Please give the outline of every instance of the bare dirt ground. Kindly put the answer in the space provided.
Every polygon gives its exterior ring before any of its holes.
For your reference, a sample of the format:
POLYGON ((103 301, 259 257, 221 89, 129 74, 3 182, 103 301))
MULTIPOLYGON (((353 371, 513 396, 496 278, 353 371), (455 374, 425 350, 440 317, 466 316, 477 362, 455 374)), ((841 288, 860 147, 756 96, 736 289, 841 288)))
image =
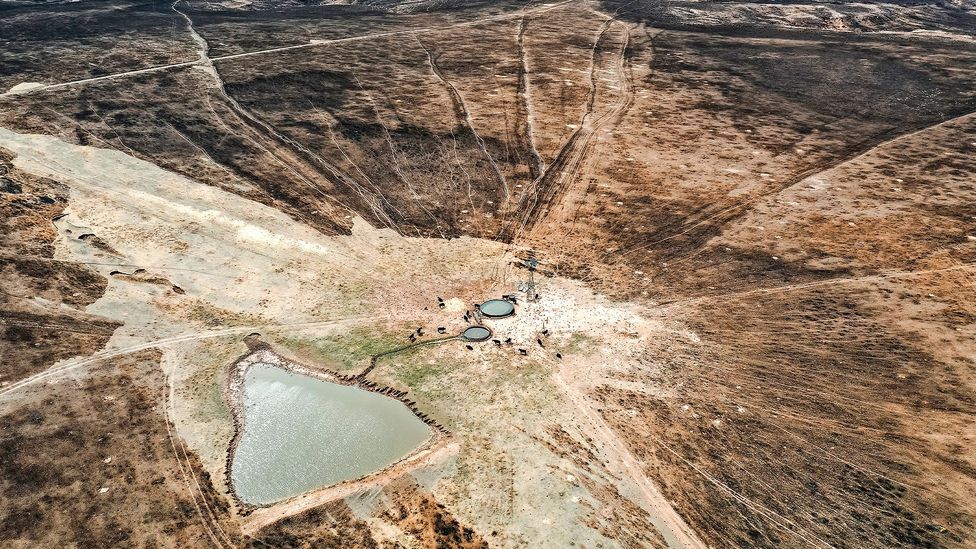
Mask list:
POLYGON ((971 2, 827 4, 383 1, 334 4, 183 1, 150 6, 114 1, 93 4, 11 4, 0 9, 0 93, 0 131, 0 330, 1 539, 9 546, 316 547, 970 547, 976 539, 975 377, 976 205, 976 16, 971 2), (248 513, 231 499, 226 466, 235 424, 224 386, 255 332, 281 356, 404 392, 417 409, 448 429, 450 445, 364 481, 316 491, 281 506, 248 513), (400 346, 422 325, 425 340, 463 331, 471 303, 516 290, 530 253, 541 260, 538 303, 520 300, 516 317, 486 322, 498 344, 446 341, 370 359, 400 346))
MULTIPOLYGON (((3 130, 4 146, 12 150, 16 169, 66 181, 72 190, 68 215, 57 221, 59 255, 83 262, 92 252, 86 241, 66 238, 69 226, 88 226, 128 264, 146 270, 140 276, 116 274, 117 264, 100 265, 110 282, 104 296, 88 310, 122 322, 106 349, 91 359, 65 361, 6 388, 0 398, 16 403, 44 384, 82 375, 102 360, 153 347, 163 350, 161 362, 168 380, 171 418, 180 437, 197 452, 213 479, 225 478, 226 452, 232 433, 227 406, 217 390, 245 335, 256 331, 297 352, 327 357, 322 366, 359 373, 370 356, 359 350, 364 338, 385 349, 402 345, 413 326, 443 324, 455 334, 464 327, 459 313, 436 310, 434 296, 442 290, 466 303, 513 285, 512 256, 501 243, 467 237, 451 240, 408 238, 358 222, 351 236, 326 237, 274 210, 160 169, 120 152, 71 145, 52 137, 22 135, 3 130), (454 265, 437 260, 445 256, 466 258, 454 265), (335 337, 355 328, 353 340, 335 337), (295 268, 308 274, 295 278, 295 268)), ((448 395, 429 399, 410 393, 422 410, 450 429, 457 428, 482 440, 491 431, 499 449, 511 455, 508 467, 496 472, 496 455, 474 442, 459 457, 470 476, 452 477, 453 461, 441 459, 431 465, 435 479, 452 478, 432 485, 446 491, 465 512, 463 520, 500 545, 532 544, 550 534, 534 520, 541 511, 552 525, 558 523, 564 540, 586 539, 603 544, 621 534, 614 529, 614 515, 636 521, 638 540, 656 535, 647 510, 666 504, 658 494, 643 491, 621 471, 620 456, 608 451, 590 494, 573 480, 582 474, 556 454, 538 452, 543 431, 521 432, 520 421, 508 426, 489 421, 474 432, 462 425, 473 417, 492 418, 482 408, 493 392, 534 391, 538 397, 523 410, 517 401, 509 401, 505 412, 552 418, 559 411, 563 428, 578 432, 585 421, 552 386, 548 376, 554 351, 535 352, 519 363, 533 375, 514 384, 509 377, 515 346, 489 357, 498 387, 455 384, 453 416, 439 415, 448 395), (514 485, 517 474, 519 488, 494 509, 497 483, 514 485), (615 514, 589 516, 607 505, 615 514)), ((561 335, 551 345, 572 344, 572 333, 596 329, 631 330, 644 324, 637 314, 604 302, 570 280, 554 280, 547 299, 520 315, 511 329, 512 344, 529 347, 545 319, 564 309, 573 313, 548 324, 561 335)), ((463 344, 455 342, 385 359, 372 375, 385 384, 412 391, 430 362, 447 364, 463 344)), ((219 491, 228 491, 222 481, 214 481, 219 491)), ((483 371, 485 361, 472 365, 483 371)))

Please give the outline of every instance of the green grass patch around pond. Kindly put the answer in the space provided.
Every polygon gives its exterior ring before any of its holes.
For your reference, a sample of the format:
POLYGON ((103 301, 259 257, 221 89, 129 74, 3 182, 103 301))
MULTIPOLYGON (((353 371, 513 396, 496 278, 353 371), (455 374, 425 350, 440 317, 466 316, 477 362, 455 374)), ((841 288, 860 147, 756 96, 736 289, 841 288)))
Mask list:
POLYGON ((367 365, 371 357, 410 343, 399 332, 395 334, 382 331, 374 326, 353 328, 344 333, 318 338, 286 338, 280 341, 283 346, 306 355, 318 364, 343 372, 361 369, 367 365))

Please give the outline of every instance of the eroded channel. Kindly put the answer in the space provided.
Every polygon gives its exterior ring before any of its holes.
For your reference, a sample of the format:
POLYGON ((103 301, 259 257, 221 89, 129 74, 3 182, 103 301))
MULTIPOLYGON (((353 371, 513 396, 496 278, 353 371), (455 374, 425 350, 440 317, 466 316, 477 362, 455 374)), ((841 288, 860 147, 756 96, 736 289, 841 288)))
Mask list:
POLYGON ((258 362, 249 366, 244 375, 241 394, 243 429, 232 457, 231 478, 237 496, 249 505, 267 505, 319 488, 362 477, 390 466, 410 454, 432 436, 431 429, 401 402, 360 388, 334 383, 292 371, 267 363, 258 362))

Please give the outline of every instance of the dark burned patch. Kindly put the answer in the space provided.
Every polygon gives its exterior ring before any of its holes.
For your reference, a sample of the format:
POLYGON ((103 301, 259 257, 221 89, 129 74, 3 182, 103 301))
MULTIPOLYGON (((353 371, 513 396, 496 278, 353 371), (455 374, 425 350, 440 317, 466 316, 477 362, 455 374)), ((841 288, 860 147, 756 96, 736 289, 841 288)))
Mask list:
POLYGON ((731 1, 706 3, 694 2, 633 2, 626 0, 601 0, 602 8, 625 20, 642 21, 659 29, 704 31, 717 35, 744 37, 767 36, 788 38, 801 34, 838 34, 839 30, 846 29, 845 34, 861 33, 866 34, 882 31, 908 32, 920 29, 939 30, 956 34, 969 34, 976 20, 976 16, 971 11, 950 7, 936 0, 907 0, 872 4, 870 12, 861 10, 859 4, 835 3, 830 10, 822 9, 821 4, 807 0, 790 0, 759 6, 749 2, 731 1), (793 19, 785 17, 793 6, 808 9, 806 13, 795 11, 793 19), (673 9, 691 6, 696 13, 673 9), (748 11, 736 11, 740 6, 748 11))
POLYGON ((679 295, 685 298, 714 295, 835 279, 852 276, 851 270, 845 267, 825 268, 810 266, 820 259, 831 256, 813 250, 801 261, 788 261, 763 250, 747 249, 717 245, 709 245, 698 251, 688 251, 682 256, 676 256, 674 265, 669 258, 659 262, 646 255, 643 263, 637 263, 653 274, 647 287, 658 296, 672 296, 679 295))
MULTIPOLYGON (((63 359, 93 353, 103 347, 119 324, 107 319, 84 313, 83 308, 101 298, 108 282, 95 271, 83 265, 55 260, 53 242, 57 235, 52 219, 62 215, 67 203, 67 188, 56 181, 32 176, 10 167, 4 177, 21 189, 21 193, 0 195, 0 269, 0 324, 3 328, 3 335, 0 339, 0 381, 13 382, 33 374, 63 359)), ((0 148, 0 162, 8 167, 12 154, 0 148)))
POLYGON ((62 381, 36 393, 26 388, 0 417, 0 541, 7 545, 48 546, 71 544, 82 546, 199 546, 209 544, 208 527, 216 533, 218 525, 232 540, 237 536, 229 517, 225 499, 215 493, 209 479, 191 450, 174 455, 174 447, 183 448, 179 440, 171 442, 161 400, 164 383, 157 352, 143 352, 89 366, 86 378, 79 382, 62 381), (187 493, 188 482, 203 492, 187 493))
MULTIPOLYGON (((834 119, 856 118, 866 122, 880 122, 897 126, 907 126, 950 118, 972 109, 974 105, 961 80, 942 74, 940 70, 921 64, 907 56, 902 45, 864 40, 837 41, 826 35, 815 41, 778 42, 718 41, 693 38, 685 44, 702 55, 705 66, 696 69, 722 71, 772 95, 771 107, 779 100, 780 110, 806 109, 834 119), (859 90, 855 95, 848 92, 854 89, 859 90)), ((728 90, 730 102, 745 102, 748 98, 734 88, 728 90)), ((917 48, 916 53, 924 55, 937 53, 917 48)))
POLYGON ((0 314, 0 324, 2 331, 0 338, 0 355, 4 356, 0 368, 0 381, 13 382, 22 379, 68 358, 93 354, 104 347, 114 332, 121 324, 104 318, 86 314, 52 313, 36 313, 8 310, 0 314))
POLYGON ((193 45, 187 32, 172 32, 183 25, 182 18, 170 9, 170 5, 160 5, 113 0, 94 4, 53 3, 17 4, 3 7, 3 15, 6 23, 0 31, 0 90, 5 90, 20 82, 59 82, 121 72, 194 59, 193 45), (97 57, 98 63, 90 62, 97 57))
POLYGON ((6 102, 6 109, 0 110, 0 125, 22 132, 70 135, 79 144, 103 148, 112 147, 193 179, 275 208, 327 235, 347 234, 351 223, 344 217, 348 212, 330 197, 330 185, 320 174, 306 170, 275 141, 251 128, 213 88, 213 79, 197 70, 188 69, 153 73, 126 78, 124 87, 113 81, 59 90, 57 95, 14 96, 6 102))
POLYGON ((416 538, 425 549, 433 549, 443 547, 452 547, 460 549, 487 549, 488 545, 473 529, 460 523, 446 507, 437 501, 433 496, 422 489, 411 478, 401 478, 386 488, 387 493, 392 495, 392 503, 381 516, 416 538))
POLYGON ((976 107, 976 99, 968 88, 966 79, 947 71, 947 67, 965 67, 966 54, 947 44, 900 43, 891 39, 865 36, 839 41, 830 33, 769 40, 760 35, 749 38, 724 38, 695 33, 676 33, 658 39, 656 68, 682 84, 693 88, 717 90, 721 96, 704 98, 696 107, 730 115, 739 129, 757 129, 750 139, 760 146, 784 147, 813 132, 829 130, 844 140, 852 130, 882 133, 893 127, 905 132, 971 111, 976 107))
POLYGON ((526 1, 479 0, 473 1, 439 0, 405 3, 386 0, 350 3, 342 5, 258 0, 242 7, 230 9, 218 2, 192 2, 187 13, 192 17, 198 30, 211 43, 211 54, 217 56, 262 50, 277 47, 307 44, 310 35, 322 40, 337 39, 424 27, 436 28, 463 21, 471 21, 488 16, 526 8, 526 1))
POLYGON ((356 517, 342 500, 322 505, 298 515, 286 518, 260 531, 257 539, 245 538, 246 547, 255 549, 268 546, 277 547, 333 547, 339 549, 372 549, 380 547, 371 536, 369 525, 356 517))
POLYGON ((347 101, 348 92, 356 87, 354 80, 348 73, 319 69, 308 69, 253 77, 245 81, 227 82, 226 91, 240 101, 254 104, 260 110, 265 110, 270 106, 263 103, 274 97, 274 109, 298 114, 316 108, 332 111, 337 109, 347 101))
MULTIPOLYGON (((327 57, 296 60, 295 66, 274 65, 265 69, 270 73, 256 79, 249 67, 235 62, 221 67, 228 91, 244 109, 274 129, 255 127, 260 132, 276 134, 278 145, 303 162, 316 181, 329 180, 334 197, 376 225, 391 225, 404 234, 453 237, 465 234, 490 232, 504 199, 504 192, 472 133, 456 115, 423 119, 399 111, 415 107, 403 105, 385 81, 387 77, 329 69, 335 62, 327 57), (491 214, 491 222, 474 211, 491 214)), ((415 93, 431 96, 439 92, 438 87, 403 76, 415 93)), ((418 60, 411 57, 392 62, 391 71, 417 71, 418 60)), ((445 109, 450 107, 449 96, 444 95, 445 109)))
POLYGON ((19 194, 23 192, 21 185, 14 181, 1 175, 0 176, 0 193, 19 194))

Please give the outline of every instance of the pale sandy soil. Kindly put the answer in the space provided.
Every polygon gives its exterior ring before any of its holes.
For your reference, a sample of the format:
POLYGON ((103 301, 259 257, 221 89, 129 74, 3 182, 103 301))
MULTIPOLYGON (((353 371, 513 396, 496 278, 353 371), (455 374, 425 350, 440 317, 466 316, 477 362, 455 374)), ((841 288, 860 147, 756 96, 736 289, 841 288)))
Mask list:
MULTIPOLYGON (((120 263, 140 266, 158 277, 152 282, 109 274, 120 269, 110 264, 96 266, 110 281, 106 294, 87 311, 123 322, 100 357, 158 347, 171 388, 169 410, 181 436, 201 456, 213 479, 224 479, 225 453, 232 434, 226 404, 213 397, 229 363, 243 352, 242 336, 259 330, 272 340, 299 337, 313 342, 357 325, 379 333, 408 334, 409 326, 443 324, 460 331, 460 314, 437 310, 434 297, 440 294, 452 304, 471 302, 512 291, 522 272, 512 270, 510 252, 498 243, 466 237, 449 241, 405 238, 357 223, 352 237, 325 237, 269 208, 176 175, 119 152, 69 145, 53 137, 22 135, 0 129, 0 145, 14 153, 18 169, 63 181, 72 188, 68 216, 59 220, 58 259, 88 261, 93 251, 67 231, 93 232, 119 252, 120 263)), ((446 476, 433 488, 454 504, 456 516, 489 531, 496 528, 501 545, 519 545, 547 538, 557 525, 561 537, 607 542, 603 535, 587 526, 588 507, 612 505, 615 498, 628 497, 637 502, 636 517, 644 513, 656 524, 666 524, 691 547, 699 544, 645 477, 631 478, 633 464, 616 451, 615 435, 593 420, 594 413, 579 395, 601 368, 587 368, 588 374, 557 378, 554 353, 563 348, 568 364, 624 364, 647 337, 670 337, 681 330, 600 298, 575 281, 546 278, 543 300, 524 305, 518 317, 492 322, 498 337, 511 337, 516 344, 502 349, 482 343, 468 368, 509 370, 520 363, 531 374, 516 385, 540 397, 485 414, 485 399, 512 398, 490 391, 515 389, 503 377, 479 386, 485 375, 455 381, 453 394, 427 394, 420 407, 454 431, 460 445, 461 472, 446 476), (595 426, 601 433, 594 450, 603 453, 609 471, 587 489, 572 480, 586 474, 539 444, 552 422, 583 437, 595 426), (495 455, 478 450, 485 435, 499 451, 517 458, 508 474, 495 475, 495 455), (494 509, 495 484, 509 477, 516 488, 505 508, 494 509), (536 342, 544 324, 551 332, 543 349, 536 342), (527 347, 530 357, 516 358, 515 345, 527 347), (571 498, 550 498, 570 488, 579 494, 571 498), (586 331, 586 345, 576 345, 586 331), (552 467, 565 472, 551 476, 552 467)), ((252 532, 280 517, 334 497, 345 497, 415 465, 426 464, 446 449, 438 447, 362 484, 319 491, 280 510, 258 511, 243 526, 252 532)), ((392 383, 423 361, 455 363, 463 352, 460 342, 422 349, 382 364, 375 379, 392 383)), ((16 400, 19 391, 36 383, 56 383, 65 376, 83 376, 88 359, 68 360, 5 390, 2 398, 16 400)))
POLYGON ((6 91, 3 95, 11 95, 28 91, 34 89, 39 88, 44 86, 44 83, 34 82, 23 82, 15 85, 6 91))

